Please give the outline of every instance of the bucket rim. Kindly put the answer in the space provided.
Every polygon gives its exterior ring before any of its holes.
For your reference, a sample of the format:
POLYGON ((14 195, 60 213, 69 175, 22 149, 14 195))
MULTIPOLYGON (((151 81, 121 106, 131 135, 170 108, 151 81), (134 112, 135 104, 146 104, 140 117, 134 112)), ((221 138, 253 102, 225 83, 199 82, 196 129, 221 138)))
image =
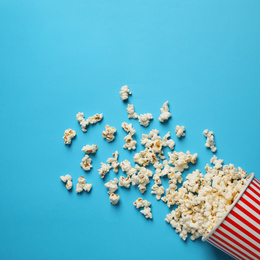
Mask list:
POLYGON ((246 190, 251 183, 254 178, 255 174, 253 173, 252 173, 247 176, 247 182, 245 186, 236 199, 230 206, 226 213, 224 215, 214 227, 207 235, 207 236, 202 238, 202 240, 203 242, 207 240, 218 228, 223 222, 225 219, 229 214, 231 210, 232 210, 243 195, 246 190))

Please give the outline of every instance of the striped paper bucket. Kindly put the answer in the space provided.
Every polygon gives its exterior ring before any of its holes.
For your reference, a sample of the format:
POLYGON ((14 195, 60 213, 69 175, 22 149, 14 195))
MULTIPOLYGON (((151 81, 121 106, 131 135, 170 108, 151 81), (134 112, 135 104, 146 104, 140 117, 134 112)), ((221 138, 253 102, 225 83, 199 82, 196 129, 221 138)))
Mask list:
POLYGON ((260 260, 260 181, 254 177, 254 172, 249 177, 248 181, 245 187, 238 197, 231 206, 225 215, 208 235, 201 240, 206 241, 236 259, 247 260, 260 260))

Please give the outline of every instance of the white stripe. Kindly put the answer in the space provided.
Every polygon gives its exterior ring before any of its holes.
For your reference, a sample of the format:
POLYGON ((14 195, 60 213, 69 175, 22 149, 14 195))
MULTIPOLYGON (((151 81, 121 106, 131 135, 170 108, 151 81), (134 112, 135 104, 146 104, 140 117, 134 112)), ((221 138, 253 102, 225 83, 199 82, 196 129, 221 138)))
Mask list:
MULTIPOLYGON (((247 206, 245 203, 240 200, 238 203, 240 205, 246 210, 251 213, 251 214, 255 216, 257 215, 255 211, 247 206)), ((260 225, 251 218, 248 216, 244 214, 245 218, 259 229, 260 229, 260 225)))
MULTIPOLYGON (((243 198, 244 198, 251 204, 255 207, 256 207, 256 209, 260 210, 260 204, 258 204, 255 202, 249 197, 245 194, 244 193, 243 198)), ((248 192, 250 191, 249 189, 248 192)))
POLYGON ((223 246, 219 245, 213 241, 206 240, 208 241, 206 242, 208 242, 212 245, 220 250, 225 253, 228 254, 235 259, 243 260, 243 258, 238 257, 231 252, 226 249, 225 249, 221 247, 223 246))
MULTIPOLYGON (((236 251, 230 247, 226 244, 225 243, 225 247, 229 249, 231 252, 234 252, 239 255, 241 254, 237 251, 236 251)), ((213 236, 213 237, 218 243, 223 244, 223 242, 218 239, 217 238, 213 236)), ((248 259, 246 256, 242 255, 240 256, 244 258, 244 259, 248 259)), ((247 253, 246 255, 248 255, 247 253)), ((225 240, 226 242, 226 239, 225 240)))
MULTIPOLYGON (((257 181, 253 181, 253 182, 255 185, 256 186, 257 186, 260 191, 260 185, 257 181)), ((256 187, 255 189, 257 189, 256 187)))
MULTIPOLYGON (((239 239, 231 233, 224 228, 220 226, 218 229, 219 230, 220 230, 231 237, 232 238, 238 242, 242 245, 246 247, 247 249, 251 251, 257 255, 259 254, 259 251, 257 251, 249 245, 243 241, 239 239)), ((250 242, 256 245, 257 242, 251 239, 250 238, 250 242)), ((241 236, 245 236, 245 234, 241 232, 239 232, 241 236)), ((233 230, 234 228, 234 226, 230 225, 233 230)))
MULTIPOLYGON (((260 235, 248 226, 242 222, 234 216, 230 214, 229 214, 228 218, 229 218, 245 229, 253 235, 258 238, 259 236, 260 235)), ((243 217, 242 215, 243 213, 237 209, 233 210, 240 215, 242 217, 243 217)), ((226 220, 224 223, 226 224, 226 220)))
MULTIPOLYGON (((249 189, 247 189, 247 192, 251 194, 257 201, 259 201, 260 204, 260 197, 259 197, 254 193, 255 192, 249 189)), ((260 207, 259 204, 258 207, 260 207)))
MULTIPOLYGON (((248 252, 246 251, 238 245, 237 245, 231 241, 227 238, 226 239, 223 235, 219 234, 216 230, 215 234, 219 236, 222 239, 227 242, 234 247, 242 252, 247 256, 251 257, 252 259, 259 260, 248 252)), ((224 232, 228 235, 230 235, 230 233, 228 232, 224 232)))

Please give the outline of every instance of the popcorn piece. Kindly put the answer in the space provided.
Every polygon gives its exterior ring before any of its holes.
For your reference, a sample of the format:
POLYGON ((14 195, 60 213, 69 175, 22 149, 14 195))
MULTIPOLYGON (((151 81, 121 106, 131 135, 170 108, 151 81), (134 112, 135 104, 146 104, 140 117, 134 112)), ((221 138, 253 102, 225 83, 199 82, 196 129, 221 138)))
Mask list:
POLYGON ((113 157, 108 159, 107 162, 107 163, 111 164, 112 169, 113 167, 114 172, 115 172, 117 173, 119 169, 120 164, 118 162, 118 151, 114 151, 116 152, 112 154, 113 156, 113 157))
POLYGON ((102 168, 98 169, 98 172, 101 176, 101 178, 104 178, 106 174, 110 171, 111 167, 110 164, 106 164, 101 162, 101 167, 102 168))
POLYGON ((82 146, 84 147, 80 150, 86 152, 87 154, 92 153, 96 153, 96 152, 98 149, 97 145, 96 145, 92 144, 94 145, 90 145, 82 146))
POLYGON ((105 183, 105 187, 108 188, 109 188, 108 194, 111 194, 115 192, 118 188, 118 182, 117 178, 114 178, 114 182, 113 180, 108 181, 110 182, 105 183))
POLYGON ((81 128, 83 132, 87 132, 86 126, 87 127, 89 123, 86 119, 85 121, 84 114, 85 113, 80 112, 76 115, 76 119, 80 124, 81 128))
POLYGON ((205 146, 205 147, 210 148, 212 152, 216 152, 217 150, 217 148, 215 146, 214 134, 213 131, 210 131, 207 129, 203 131, 204 136, 208 139, 207 140, 205 146))
POLYGON ((176 134, 178 138, 184 137, 185 136, 185 132, 186 130, 184 126, 181 126, 177 125, 175 129, 176 134))
POLYGON ((72 177, 70 175, 66 175, 64 176, 60 176, 60 178, 66 185, 67 190, 70 190, 72 187, 73 186, 72 181, 72 177))
POLYGON ((171 113, 169 111, 168 103, 169 103, 168 101, 164 103, 163 106, 160 110, 161 111, 161 115, 159 116, 159 120, 160 122, 164 122, 164 121, 169 119, 171 117, 171 113))
POLYGON ((88 155, 85 155, 83 158, 81 163, 80 164, 82 168, 86 171, 88 171, 92 168, 91 161, 91 157, 90 159, 88 155))
POLYGON ((109 199, 111 203, 111 204, 115 205, 118 204, 120 197, 119 195, 113 193, 111 194, 110 195, 109 199))
POLYGON ((119 185, 120 187, 124 187, 129 188, 131 184, 131 177, 130 176, 126 176, 128 177, 126 178, 122 176, 120 176, 119 181, 119 185))
POLYGON ((123 172, 124 172, 129 176, 130 176, 134 175, 137 171, 136 169, 132 167, 130 162, 128 160, 124 160, 124 161, 120 163, 120 166, 123 172))
POLYGON ((136 132, 137 131, 133 128, 132 124, 129 124, 125 122, 123 122, 122 125, 121 125, 124 130, 125 131, 131 135, 131 136, 135 134, 136 132))
POLYGON ((146 200, 141 199, 143 198, 138 198, 133 204, 137 209, 143 207, 144 209, 140 211, 145 217, 145 218, 149 218, 152 219, 151 207, 151 203, 146 200))
POLYGON ((63 137, 64 141, 65 144, 70 145, 71 143, 72 137, 73 139, 76 135, 76 132, 75 131, 71 129, 67 129, 67 131, 66 129, 63 137))
POLYGON ((113 141, 115 137, 114 134, 116 133, 116 129, 115 127, 111 127, 108 125, 106 125, 105 130, 106 131, 102 131, 102 135, 104 139, 105 137, 108 142, 109 142, 113 141))
POLYGON ((138 117, 140 125, 145 126, 143 127, 147 127, 150 123, 150 122, 153 118, 152 114, 150 113, 146 113, 148 114, 142 114, 139 116, 138 117))
POLYGON ((87 121, 87 122, 91 124, 95 124, 103 119, 103 114, 102 113, 100 114, 96 113, 98 114, 93 115, 93 116, 88 118, 87 121))
POLYGON ((90 192, 92 188, 92 184, 88 184, 86 183, 86 179, 82 176, 78 178, 78 182, 76 188, 76 193, 80 193, 84 190, 85 191, 90 192))
POLYGON ((136 148, 136 143, 137 143, 134 139, 133 141, 132 135, 128 134, 128 135, 124 137, 125 143, 123 147, 124 148, 130 150, 135 150, 136 148))
POLYGON ((162 141, 162 145, 165 147, 169 147, 172 151, 174 149, 175 143, 172 139, 167 139, 170 138, 170 132, 169 132, 163 137, 162 141))
POLYGON ((138 118, 138 114, 134 111, 134 105, 132 105, 128 104, 127 108, 128 118, 129 118, 137 119, 138 118))
POLYGON ((152 187, 152 191, 151 194, 155 194, 156 195, 156 199, 159 200, 161 199, 161 197, 164 193, 164 188, 163 186, 159 186, 156 184, 155 183, 152 187))
POLYGON ((153 175, 153 172, 150 170, 144 167, 141 167, 136 165, 137 170, 139 171, 136 175, 132 175, 131 179, 132 185, 138 185, 138 187, 141 193, 144 193, 146 190, 146 185, 150 183, 149 178, 150 177, 153 175))
POLYGON ((211 163, 215 165, 214 168, 214 169, 219 170, 222 168, 223 164, 224 161, 221 159, 216 159, 218 158, 214 155, 210 160, 210 164, 211 163))
POLYGON ((127 85, 126 85, 122 87, 121 86, 120 94, 121 98, 123 101, 128 99, 128 95, 131 95, 132 94, 129 89, 127 85))

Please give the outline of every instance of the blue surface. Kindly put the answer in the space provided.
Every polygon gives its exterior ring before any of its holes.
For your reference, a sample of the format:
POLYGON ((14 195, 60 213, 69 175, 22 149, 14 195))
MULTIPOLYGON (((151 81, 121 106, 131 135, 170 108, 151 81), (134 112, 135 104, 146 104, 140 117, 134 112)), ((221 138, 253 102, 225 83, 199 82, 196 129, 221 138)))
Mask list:
MULTIPOLYGON (((99 167, 115 150, 119 150, 120 160, 130 159, 134 155, 122 148, 125 134, 120 126, 123 121, 131 122, 137 130, 136 138, 140 141, 141 135, 157 127, 163 135, 169 130, 173 135, 176 124, 185 125, 188 135, 180 142, 174 134, 177 151, 199 152, 198 164, 188 171, 198 168, 202 170, 213 154, 204 147, 205 141, 202 131, 206 128, 214 131, 216 138, 217 156, 250 172, 254 171, 259 179, 259 153, 260 67, 260 15, 260 2, 256 0, 246 1, 178 1, 174 0, 112 1, 60 1, 56 0, 34 1, 0 0, 0 109, 1 130, 0 159, 0 197, 1 203, 0 224, 0 258, 5 259, 162 259, 231 259, 207 243, 187 241, 183 242, 175 232, 164 220, 169 210, 163 202, 157 202, 154 196, 147 192, 142 196, 152 202, 153 221, 147 221, 131 203, 141 195, 136 186, 128 190, 119 188, 120 204, 115 207, 110 204, 104 182, 118 175, 111 171, 105 181, 96 173, 99 167), (121 101, 119 94, 120 87, 127 83, 133 94, 128 103, 134 104, 137 113, 152 113, 155 118, 147 129, 141 127, 137 121, 127 119, 126 104, 121 101), (88 116, 98 113, 104 113, 104 120, 100 123, 90 127, 85 135, 74 117, 80 110, 88 116), (81 146, 94 143, 100 148, 93 158, 93 169, 86 174, 79 165, 84 154, 81 146), (81 174, 94 186, 91 193, 75 194, 76 180, 81 174), (158 122, 161 105, 168 99, 173 117, 166 125, 158 122), (115 141, 109 144, 100 135, 107 124, 117 127, 117 135, 115 141), (77 130, 77 136, 70 147, 64 146, 62 136, 67 127, 77 130), (74 182, 73 192, 68 192, 58 177, 70 173, 74 182)), ((138 143, 138 152, 143 147, 138 143)))

